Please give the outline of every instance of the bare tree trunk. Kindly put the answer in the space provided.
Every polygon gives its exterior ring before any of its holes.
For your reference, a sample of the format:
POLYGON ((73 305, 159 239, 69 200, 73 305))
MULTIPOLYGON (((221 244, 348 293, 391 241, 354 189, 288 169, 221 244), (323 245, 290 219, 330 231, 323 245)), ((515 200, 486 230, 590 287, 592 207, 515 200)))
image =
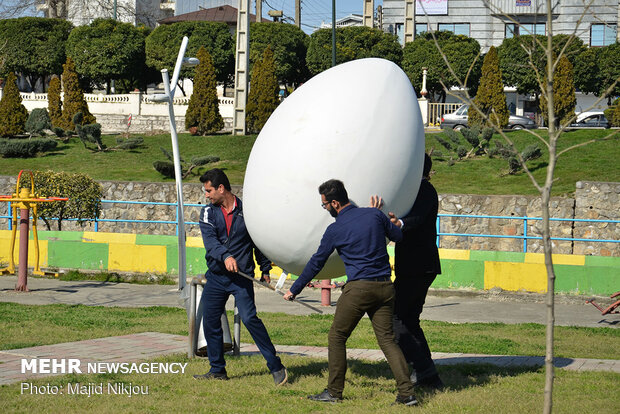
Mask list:
POLYGON ((549 207, 554 174, 556 163, 556 153, 558 134, 555 117, 553 88, 554 72, 554 61, 552 39, 552 25, 551 0, 547 0, 547 24, 548 30, 546 54, 547 66, 547 82, 545 86, 547 102, 549 145, 549 163, 546 176, 545 184, 541 192, 543 220, 542 226, 543 230, 543 243, 546 269, 547 273, 546 324, 545 382, 543 414, 551 414, 553 402, 554 368, 554 325, 555 321, 554 312, 554 292, 555 276, 552 259, 552 244, 550 238, 550 216, 549 207))
MULTIPOLYGON (((552 413, 553 397, 554 373, 554 325, 555 321, 554 310, 554 293, 555 275, 552 260, 552 244, 550 238, 550 219, 549 205, 551 190, 551 186, 548 181, 541 194, 542 206, 542 213, 543 243, 546 269, 547 273, 546 316, 546 342, 545 365, 544 413, 548 414, 552 413)), ((548 171, 547 181, 552 176, 553 169, 550 164, 548 171)), ((550 157, 550 163, 555 163, 555 156, 550 157)))

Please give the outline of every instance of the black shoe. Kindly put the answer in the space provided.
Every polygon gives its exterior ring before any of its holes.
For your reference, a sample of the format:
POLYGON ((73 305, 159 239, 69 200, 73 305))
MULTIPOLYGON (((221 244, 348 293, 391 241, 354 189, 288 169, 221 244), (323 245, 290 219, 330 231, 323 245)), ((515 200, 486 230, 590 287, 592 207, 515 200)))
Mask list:
POLYGON ((414 395, 409 396, 407 397, 403 397, 399 395, 396 398, 394 405, 395 404, 401 404, 407 406, 414 406, 418 404, 418 401, 414 395))
POLYGON ((308 396, 308 399, 315 401, 326 402, 331 402, 333 403, 342 401, 342 397, 338 397, 334 396, 329 393, 328 389, 324 389, 320 394, 312 395, 308 396))
POLYGON ((288 379, 287 369, 284 367, 278 371, 272 372, 272 375, 274 379, 275 385, 278 386, 282 385, 286 383, 288 379))
POLYGON ((198 375, 194 375, 193 378, 199 380, 210 380, 214 379, 219 380, 229 380, 229 377, 228 377, 226 372, 225 371, 221 373, 211 372, 207 372, 206 374, 198 375))
MULTIPOLYGON (((444 389, 444 385, 438 374, 435 374, 424 378, 418 379, 414 381, 412 379, 412 383, 414 387, 422 387, 434 390, 440 391, 444 389)), ((412 376, 413 378, 413 373, 412 376)))

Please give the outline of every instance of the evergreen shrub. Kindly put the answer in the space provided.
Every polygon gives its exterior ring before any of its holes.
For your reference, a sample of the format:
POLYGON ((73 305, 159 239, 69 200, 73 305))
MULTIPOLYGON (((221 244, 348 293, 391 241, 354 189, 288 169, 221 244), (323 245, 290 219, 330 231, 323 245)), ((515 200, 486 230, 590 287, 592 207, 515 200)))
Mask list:
POLYGON ((62 80, 64 92, 64 100, 62 110, 62 115, 58 126, 66 130, 75 130, 74 117, 78 112, 82 112, 81 125, 88 124, 95 124, 96 118, 89 112, 88 105, 84 97, 84 94, 79 84, 78 76, 75 70, 75 65, 72 59, 68 57, 66 62, 63 66, 64 70, 62 76, 62 80))
POLYGON ((43 134, 43 130, 50 129, 51 127, 51 121, 47 109, 43 108, 35 108, 31 112, 25 125, 25 130, 31 134, 43 134))
POLYGON ((488 117, 488 121, 473 107, 469 108, 468 114, 468 118, 469 125, 497 126, 499 128, 504 128, 508 125, 509 117, 509 112, 506 103, 506 98, 502 78, 502 73, 499 66, 499 58, 496 50, 493 45, 484 57, 482 68, 482 74, 480 82, 474 102, 479 109, 488 117))
POLYGON ((17 84, 15 73, 11 72, 7 76, 4 87, 2 99, 0 101, 0 136, 13 136, 23 133, 26 122, 28 118, 28 113, 22 101, 17 84))
POLYGON ((185 121, 186 128, 194 135, 205 135, 214 133, 220 130, 224 127, 224 122, 219 110, 219 101, 216 89, 217 85, 215 71, 211 56, 205 48, 201 47, 196 55, 200 62, 196 69, 194 80, 194 89, 189 101, 188 107, 186 112, 185 121))
POLYGON ((52 126, 56 127, 61 124, 62 112, 61 89, 61 84, 60 79, 55 74, 50 81, 48 89, 48 111, 52 126))
POLYGON ((57 147, 57 143, 54 139, 44 138, 38 139, 0 139, 0 155, 5 158, 33 158, 37 153, 46 152, 53 150, 57 147))

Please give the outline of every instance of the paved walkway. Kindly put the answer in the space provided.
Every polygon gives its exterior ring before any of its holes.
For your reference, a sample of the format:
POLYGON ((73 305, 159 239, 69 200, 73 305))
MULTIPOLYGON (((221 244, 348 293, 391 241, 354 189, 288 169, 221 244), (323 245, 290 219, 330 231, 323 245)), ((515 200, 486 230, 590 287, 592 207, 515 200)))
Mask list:
MULTIPOLYGON (((18 293, 13 290, 18 279, 14 276, 0 276, 0 302, 13 302, 25 304, 48 304, 55 303, 129 307, 164 306, 181 307, 182 303, 177 286, 155 285, 142 285, 126 283, 111 283, 91 281, 61 281, 52 279, 28 278, 29 293, 18 293)), ((535 294, 500 292, 480 292, 456 290, 431 290, 427 299, 422 318, 428 320, 462 323, 480 322, 523 323, 545 324, 546 307, 543 295, 535 294)), ((584 303, 587 298, 574 296, 558 296, 556 300, 555 315, 557 326, 611 327, 620 327, 620 314, 602 316, 594 306, 584 303)), ((256 287, 255 293, 258 312, 280 312, 298 315, 307 315, 313 312, 302 305, 285 301, 277 294, 264 287, 256 287)), ((297 298, 321 309, 328 314, 335 312, 335 306, 321 307, 321 289, 306 288, 297 298)), ((332 305, 336 303, 342 290, 332 289, 332 305)), ((608 298, 599 298, 599 302, 606 307, 613 302, 608 298)), ((233 299, 226 304, 229 310, 233 310, 233 299)), ((290 281, 285 284, 285 290, 290 286, 290 281)))
MULTIPOLYGON (((123 362, 134 363, 147 359, 171 354, 186 353, 188 348, 187 337, 176 335, 152 332, 136 334, 25 348, 0 351, 0 385, 26 381, 54 375, 55 374, 43 374, 21 373, 22 359, 44 358, 57 359, 67 359, 72 358, 80 360, 82 372, 85 372, 87 364, 96 362, 117 363, 123 362)), ((449 353, 433 353, 433 357, 437 365, 476 364, 488 364, 503 367, 539 367, 544 365, 544 357, 534 356, 516 356, 449 353)), ((587 359, 579 358, 556 358, 554 365, 558 368, 579 371, 607 371, 620 373, 620 360, 587 359)), ((277 351, 282 354, 323 358, 327 358, 327 347, 284 345, 276 345, 277 351)), ((382 351, 371 349, 347 349, 348 359, 360 359, 374 361, 385 361, 382 351)), ((241 344, 241 355, 260 355, 257 347, 253 344, 241 344)))

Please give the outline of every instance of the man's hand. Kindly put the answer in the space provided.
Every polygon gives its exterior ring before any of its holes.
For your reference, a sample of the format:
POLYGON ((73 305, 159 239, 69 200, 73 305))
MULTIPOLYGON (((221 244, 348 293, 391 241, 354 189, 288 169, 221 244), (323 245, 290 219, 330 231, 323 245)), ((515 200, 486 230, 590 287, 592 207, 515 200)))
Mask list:
POLYGON ((270 276, 266 274, 263 274, 260 279, 261 282, 265 282, 269 284, 270 284, 271 280, 270 281, 270 276))
POLYGON ((227 271, 235 273, 239 271, 238 266, 235 258, 231 256, 227 258, 226 258, 224 262, 227 271))
POLYGON ((289 290, 283 295, 283 299, 289 301, 293 301, 295 299, 295 295, 289 290))
POLYGON ((383 206, 383 201, 381 197, 377 195, 373 195, 370 199, 369 207, 381 209, 383 206))
POLYGON ((400 228, 402 224, 401 220, 398 219, 393 212, 389 212, 388 215, 390 219, 391 222, 395 225, 400 228))

